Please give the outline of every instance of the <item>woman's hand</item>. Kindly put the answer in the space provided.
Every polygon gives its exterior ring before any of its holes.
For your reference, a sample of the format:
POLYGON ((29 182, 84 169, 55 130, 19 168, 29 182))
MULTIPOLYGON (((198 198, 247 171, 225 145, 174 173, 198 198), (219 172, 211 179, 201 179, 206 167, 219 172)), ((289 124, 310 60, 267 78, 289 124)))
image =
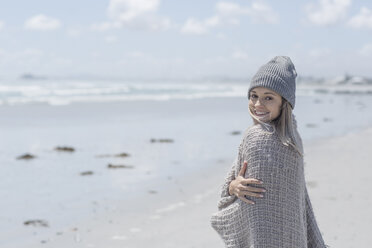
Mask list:
POLYGON ((264 196, 260 193, 266 192, 266 190, 262 188, 247 186, 247 184, 253 184, 262 185, 262 182, 256 179, 252 178, 244 178, 245 173, 247 166, 247 161, 244 161, 244 163, 239 173, 237 178, 230 183, 229 187, 229 191, 230 195, 234 195, 236 196, 243 201, 249 204, 254 204, 254 202, 250 200, 249 200, 244 196, 257 197, 261 198, 264 196))

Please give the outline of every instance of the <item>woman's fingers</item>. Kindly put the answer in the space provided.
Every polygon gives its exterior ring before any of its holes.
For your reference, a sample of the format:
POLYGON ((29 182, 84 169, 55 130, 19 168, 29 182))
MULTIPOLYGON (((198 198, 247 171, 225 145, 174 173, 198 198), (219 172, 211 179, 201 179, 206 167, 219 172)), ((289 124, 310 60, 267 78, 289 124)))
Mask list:
POLYGON ((261 194, 248 191, 240 191, 239 194, 239 196, 245 196, 256 197, 261 198, 264 196, 261 194))
POLYGON ((266 190, 261 188, 257 188, 246 186, 242 186, 242 185, 237 188, 236 187, 235 195, 238 197, 242 197, 246 196, 262 198, 263 196, 262 192, 263 193, 267 191, 266 190))
POLYGON ((266 189, 262 188, 253 187, 249 186, 241 186, 239 189, 242 191, 258 192, 260 193, 262 192, 266 192, 266 189))
POLYGON ((237 197, 240 199, 245 202, 249 204, 255 204, 253 201, 249 200, 243 196, 244 197, 237 197))
POLYGON ((244 161, 243 165, 240 170, 238 176, 239 186, 235 187, 235 192, 234 194, 241 200, 249 204, 255 204, 254 202, 246 198, 245 196, 262 198, 264 194, 259 194, 265 192, 266 192, 266 190, 262 188, 258 188, 249 186, 244 186, 248 184, 254 184, 261 185, 264 183, 254 178, 244 178, 247 167, 247 161, 244 161))
POLYGON ((256 184, 260 185, 264 183, 263 182, 254 178, 247 178, 245 179, 244 179, 240 182, 243 184, 256 184))
POLYGON ((247 161, 244 161, 243 165, 240 171, 239 172, 239 176, 240 176, 244 177, 247 166, 247 161))

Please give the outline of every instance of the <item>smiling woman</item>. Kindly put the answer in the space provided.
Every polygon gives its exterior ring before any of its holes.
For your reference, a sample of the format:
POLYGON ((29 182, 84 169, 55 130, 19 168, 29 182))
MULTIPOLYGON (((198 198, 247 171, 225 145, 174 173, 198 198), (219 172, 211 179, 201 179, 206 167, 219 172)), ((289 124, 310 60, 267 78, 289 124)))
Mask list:
POLYGON ((246 130, 240 145, 237 158, 234 162, 232 169, 228 175, 223 186, 220 200, 218 205, 219 211, 212 216, 211 221, 212 226, 222 238, 226 246, 232 248, 289 248, 326 247, 316 222, 307 190, 305 182, 303 163, 303 150, 302 143, 292 111, 295 104, 295 80, 297 73, 290 58, 283 56, 277 56, 262 66, 252 80, 248 91, 249 105, 249 111, 254 121, 254 125, 246 130))

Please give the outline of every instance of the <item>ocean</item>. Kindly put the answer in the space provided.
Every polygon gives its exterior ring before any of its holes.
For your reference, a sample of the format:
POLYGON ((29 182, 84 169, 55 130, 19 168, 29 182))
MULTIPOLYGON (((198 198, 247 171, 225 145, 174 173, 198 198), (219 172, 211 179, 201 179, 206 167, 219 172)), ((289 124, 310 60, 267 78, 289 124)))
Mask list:
MULTIPOLYGON (((222 97, 240 97, 245 96, 249 80, 186 80, 76 80, 67 80, 55 79, 25 80, 20 79, 16 80, 0 80, 0 105, 6 105, 11 106, 25 104, 33 104, 66 105, 79 102, 106 102, 129 101, 143 101, 147 100, 164 101, 176 99, 198 99, 222 97)), ((372 84, 368 83, 364 83, 358 84, 352 80, 335 82, 331 80, 323 82, 307 80, 303 80, 298 82, 297 91, 297 95, 311 95, 317 93, 356 94, 372 94, 372 84)))

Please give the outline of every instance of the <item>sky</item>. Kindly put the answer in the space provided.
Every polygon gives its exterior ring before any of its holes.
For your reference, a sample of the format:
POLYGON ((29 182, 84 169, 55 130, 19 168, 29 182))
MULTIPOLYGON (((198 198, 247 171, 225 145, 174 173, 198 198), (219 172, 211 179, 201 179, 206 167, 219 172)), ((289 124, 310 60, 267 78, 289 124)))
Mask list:
POLYGON ((346 74, 372 77, 372 1, 340 0, 284 0, 280 1, 268 0, 97 0, 67 0, 61 1, 51 0, 13 1, 2 1, 0 12, 0 78, 16 78, 25 73, 50 77, 75 78, 166 78, 242 78, 251 77, 260 66, 276 55, 285 55, 291 57, 300 76, 334 77, 346 74))

